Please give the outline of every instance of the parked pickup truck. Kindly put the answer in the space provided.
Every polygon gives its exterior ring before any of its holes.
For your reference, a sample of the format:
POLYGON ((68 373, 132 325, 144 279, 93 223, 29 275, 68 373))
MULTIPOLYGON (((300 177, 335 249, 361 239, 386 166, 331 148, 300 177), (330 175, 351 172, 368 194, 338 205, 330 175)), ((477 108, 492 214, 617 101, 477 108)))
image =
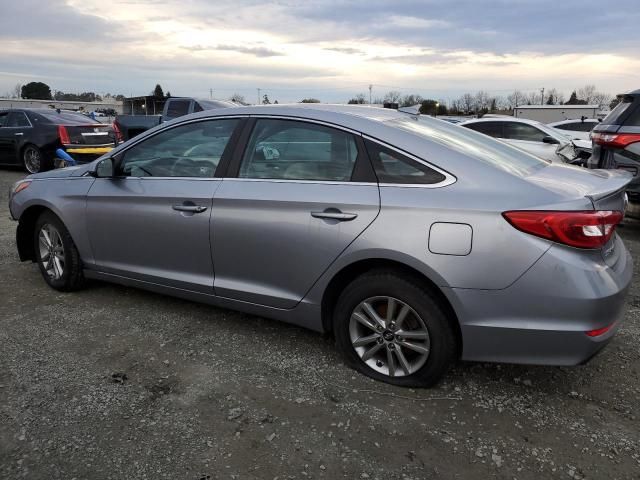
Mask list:
POLYGON ((159 124, 188 114, 206 110, 240 106, 234 102, 221 100, 204 100, 185 97, 171 97, 165 101, 162 115, 120 115, 116 117, 114 124, 115 129, 119 132, 120 138, 125 141, 159 124))

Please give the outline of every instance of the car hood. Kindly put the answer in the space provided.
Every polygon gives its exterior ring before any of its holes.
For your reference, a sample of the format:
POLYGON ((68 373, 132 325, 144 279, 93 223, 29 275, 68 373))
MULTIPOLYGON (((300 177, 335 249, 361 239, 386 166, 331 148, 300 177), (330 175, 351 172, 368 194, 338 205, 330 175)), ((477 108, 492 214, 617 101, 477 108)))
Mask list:
POLYGON ((77 177, 85 175, 89 171, 94 170, 95 162, 90 163, 76 166, 71 166, 63 168, 55 169, 30 175, 26 178, 33 179, 63 178, 68 177, 77 177))
POLYGON ((570 165, 558 164, 552 164, 537 171, 525 179, 531 183, 558 194, 563 197, 573 198, 586 197, 599 198, 609 193, 622 189, 634 176, 629 172, 618 170, 587 169, 570 165))

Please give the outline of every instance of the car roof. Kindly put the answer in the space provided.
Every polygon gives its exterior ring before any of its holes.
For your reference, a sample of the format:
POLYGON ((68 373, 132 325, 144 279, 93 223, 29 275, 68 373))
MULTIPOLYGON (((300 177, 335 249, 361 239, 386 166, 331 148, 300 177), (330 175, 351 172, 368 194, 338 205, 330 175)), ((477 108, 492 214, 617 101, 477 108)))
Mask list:
POLYGON ((460 125, 483 122, 515 122, 527 124, 532 125, 540 125, 541 122, 533 120, 521 118, 505 116, 503 117, 496 117, 473 119, 462 122, 460 125))
POLYGON ((592 122, 599 123, 598 119, 590 118, 586 118, 583 120, 579 118, 575 119, 566 119, 561 121, 553 122, 546 124, 549 126, 554 126, 567 124, 574 123, 592 122))

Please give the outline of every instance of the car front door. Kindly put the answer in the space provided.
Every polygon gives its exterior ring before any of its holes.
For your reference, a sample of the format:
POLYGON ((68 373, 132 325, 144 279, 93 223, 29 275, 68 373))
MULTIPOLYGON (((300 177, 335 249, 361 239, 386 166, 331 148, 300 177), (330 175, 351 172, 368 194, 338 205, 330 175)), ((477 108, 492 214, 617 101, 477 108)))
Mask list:
POLYGON ((0 163, 7 164, 19 164, 21 161, 19 153, 25 137, 33 127, 30 122, 25 113, 20 111, 13 111, 9 112, 0 112, 0 163))
POLYGON ((508 143, 539 157, 549 161, 557 162, 562 160, 556 153, 559 144, 545 143, 542 140, 549 135, 532 125, 516 122, 504 122, 504 140, 508 143))
POLYGON ((370 225, 379 212, 379 189, 361 138, 355 133, 316 123, 286 119, 261 118, 251 120, 245 130, 244 153, 239 149, 213 201, 213 234, 212 241, 215 269, 215 293, 219 296, 279 308, 293 308, 332 262, 370 225))
POLYGON ((213 294, 213 267, 210 244, 210 223, 212 197, 222 181, 212 177, 220 161, 231 152, 233 143, 232 136, 241 120, 235 118, 196 121, 168 128, 138 142, 118 156, 120 165, 112 178, 97 178, 89 191, 87 201, 87 222, 94 259, 94 268, 102 272, 183 289, 213 294))

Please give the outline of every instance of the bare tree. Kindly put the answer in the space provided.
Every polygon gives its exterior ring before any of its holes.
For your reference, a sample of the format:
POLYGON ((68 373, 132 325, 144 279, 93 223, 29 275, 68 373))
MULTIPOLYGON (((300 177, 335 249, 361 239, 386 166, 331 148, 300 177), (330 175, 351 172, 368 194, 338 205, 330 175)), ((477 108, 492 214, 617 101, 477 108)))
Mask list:
POLYGON ((557 88, 552 88, 548 90, 547 99, 545 103, 549 105, 562 104, 564 103, 564 94, 556 89, 557 88))
POLYGON ((390 91, 385 94, 384 98, 384 102, 395 103, 400 103, 401 97, 401 92, 397 91, 390 91))
POLYGON ((230 98, 230 100, 236 103, 243 104, 241 105, 246 105, 245 97, 242 95, 238 93, 234 93, 230 98))
POLYGON ((506 97, 506 103, 508 108, 511 109, 526 103, 526 95, 522 92, 518 90, 513 90, 515 91, 506 97))
POLYGON ((459 102, 460 106, 465 113, 469 113, 474 112, 476 108, 475 97, 470 93, 465 93, 460 97, 459 102))
POLYGON ((14 87, 11 93, 11 98, 15 98, 17 99, 21 98, 21 93, 22 85, 19 83, 17 83, 14 87))
POLYGON ((423 99, 420 95, 414 94, 408 94, 410 95, 405 95, 401 100, 400 105, 403 107, 407 107, 417 105, 422 103, 423 99))
POLYGON ((593 96, 591 101, 590 103, 596 104, 600 106, 601 108, 605 106, 610 104, 613 98, 613 96, 607 93, 601 92, 596 92, 593 96))
POLYGON ((367 103, 367 102, 365 94, 361 93, 355 96, 348 101, 348 104, 363 104, 367 103))
POLYGON ((481 90, 476 93, 475 97, 476 107, 477 110, 481 110, 488 109, 490 104, 490 100, 488 92, 481 90))
POLYGON ((591 104, 596 93, 597 93, 595 85, 589 84, 591 85, 586 85, 582 88, 578 89, 577 96, 580 100, 584 100, 587 104, 591 104))

